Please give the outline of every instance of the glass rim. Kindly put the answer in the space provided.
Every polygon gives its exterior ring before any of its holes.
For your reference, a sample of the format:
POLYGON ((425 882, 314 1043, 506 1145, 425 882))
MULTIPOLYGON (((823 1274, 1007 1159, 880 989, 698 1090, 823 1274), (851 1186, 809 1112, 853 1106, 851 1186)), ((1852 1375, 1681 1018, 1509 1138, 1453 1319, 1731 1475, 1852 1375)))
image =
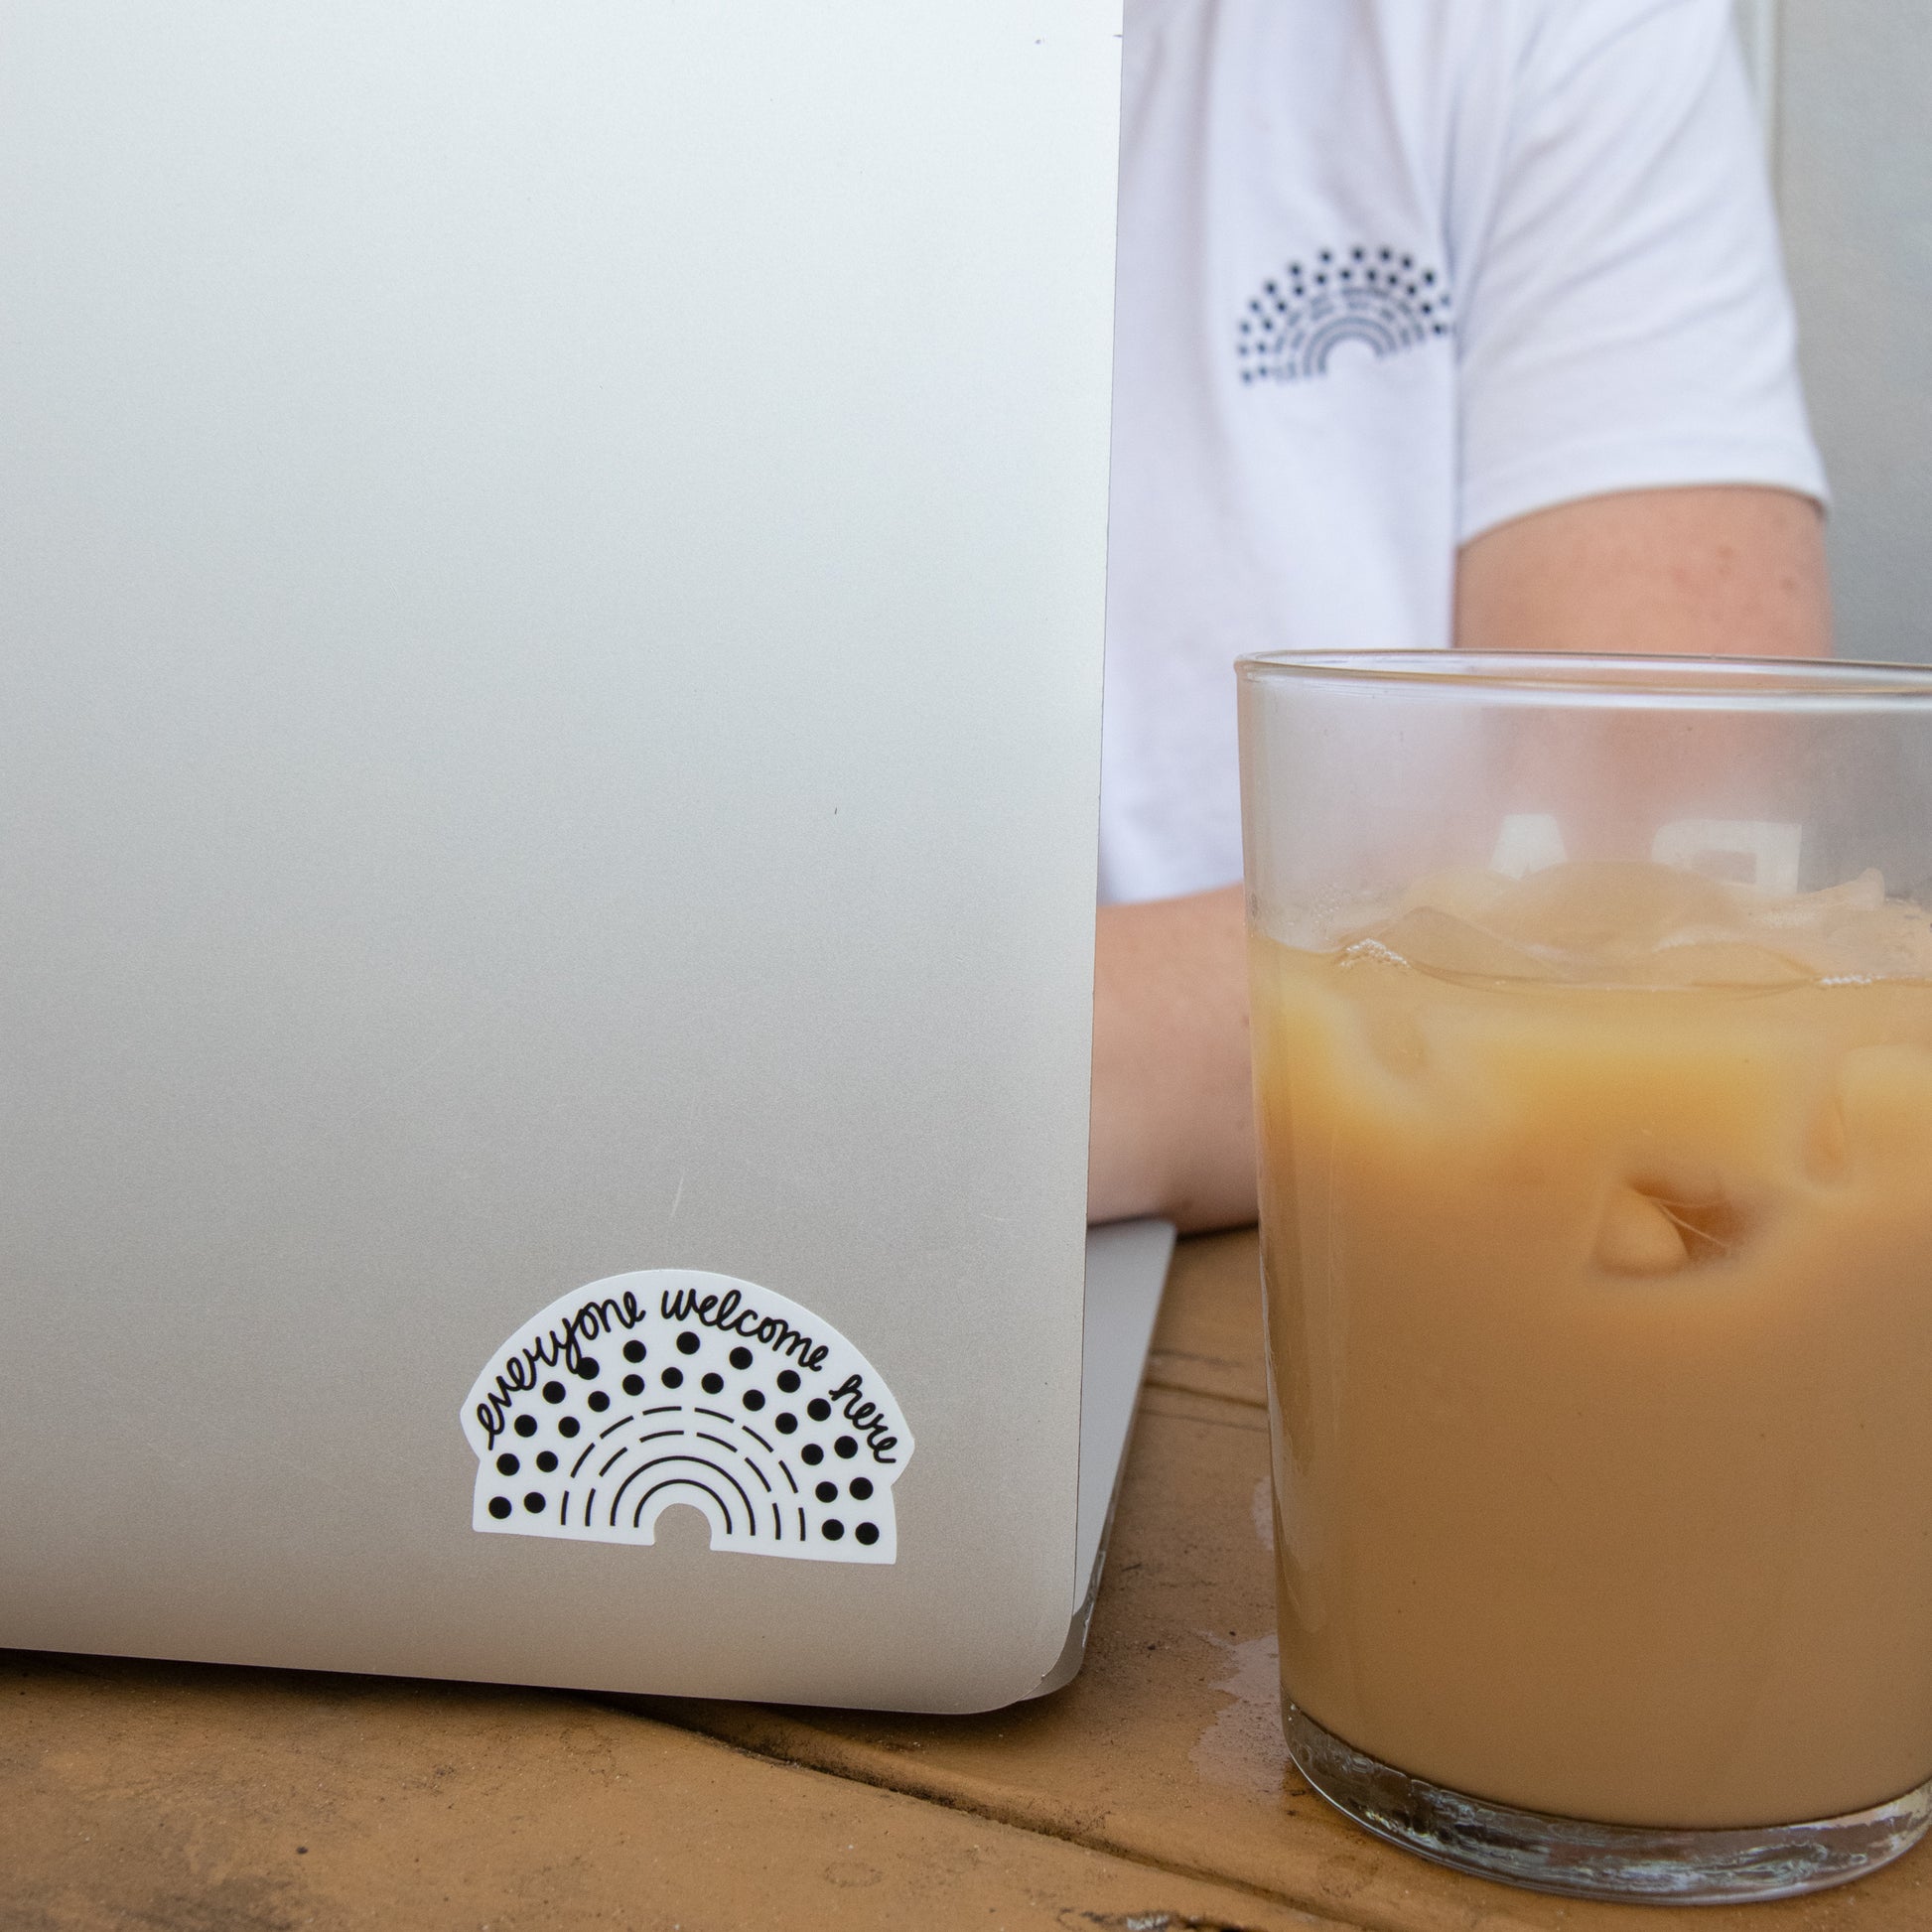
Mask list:
POLYGON ((1704 708, 1778 708, 1814 705, 1837 709, 1932 706, 1932 665, 1888 664, 1863 660, 1449 649, 1324 650, 1250 653, 1235 659, 1236 677, 1248 684, 1282 680, 1492 694, 1517 701, 1704 708))

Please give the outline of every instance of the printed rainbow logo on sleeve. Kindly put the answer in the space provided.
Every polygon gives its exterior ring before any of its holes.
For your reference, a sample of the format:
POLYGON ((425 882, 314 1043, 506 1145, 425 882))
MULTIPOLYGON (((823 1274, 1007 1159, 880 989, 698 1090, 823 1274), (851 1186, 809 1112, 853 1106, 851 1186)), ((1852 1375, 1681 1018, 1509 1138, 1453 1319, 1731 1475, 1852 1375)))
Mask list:
POLYGON ((680 1504, 698 1509, 710 1525, 710 1549, 826 1561, 891 1565, 897 1554, 892 1488, 912 1453, 913 1440, 890 1391, 867 1359, 839 1333, 800 1305, 749 1283, 698 1271, 660 1270, 616 1276, 562 1296, 515 1332, 487 1364, 467 1397, 461 1425, 479 1463, 472 1521, 476 1531, 649 1545, 662 1510, 680 1504))
POLYGON ((1238 359, 1241 382, 1306 380, 1325 374, 1333 350, 1348 341, 1367 346, 1377 360, 1451 333, 1451 295, 1438 271, 1398 248, 1356 246, 1346 249, 1321 249, 1306 262, 1294 260, 1265 281, 1238 324, 1238 359))

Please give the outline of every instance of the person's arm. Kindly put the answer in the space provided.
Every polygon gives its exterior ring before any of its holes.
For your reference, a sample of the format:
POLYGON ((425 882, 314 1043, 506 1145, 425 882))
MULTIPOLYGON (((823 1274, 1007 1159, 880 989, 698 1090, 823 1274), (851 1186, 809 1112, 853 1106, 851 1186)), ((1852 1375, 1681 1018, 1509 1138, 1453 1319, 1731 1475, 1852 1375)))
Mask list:
POLYGON ((1090 1222, 1159 1213, 1188 1231, 1252 1222, 1256 1211, 1255 1148, 1250 1082, 1243 890, 1236 886, 1185 897, 1102 907, 1098 913, 1088 1212, 1090 1222))
MULTIPOLYGON (((1560 504, 1487 529, 1464 546, 1457 563, 1455 641, 1473 647, 1796 656, 1824 655, 1830 647, 1824 555, 1818 506, 1794 492, 1760 487, 1717 486, 1632 491, 1560 504)), ((1255 1156, 1249 1080, 1246 966, 1240 887, 1187 897, 1101 909, 1098 918, 1089 1219, 1160 1213, 1188 1231, 1246 1224, 1256 1213, 1255 1156)))
POLYGON ((1821 511, 1815 501, 1785 489, 1739 486, 1695 486, 1631 491, 1562 503, 1486 529, 1461 548, 1455 578, 1454 638, 1460 647, 1655 654, 1733 654, 1766 657, 1803 657, 1829 654, 1830 624, 1821 511))

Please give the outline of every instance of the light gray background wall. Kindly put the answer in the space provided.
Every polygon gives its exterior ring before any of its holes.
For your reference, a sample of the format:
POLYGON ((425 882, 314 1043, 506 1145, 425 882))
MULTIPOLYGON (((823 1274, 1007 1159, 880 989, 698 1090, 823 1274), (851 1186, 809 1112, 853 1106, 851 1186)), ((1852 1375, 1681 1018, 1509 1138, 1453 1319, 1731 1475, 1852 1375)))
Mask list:
POLYGON ((1835 494, 1829 539, 1841 655, 1932 661, 1932 5, 1926 0, 1738 0, 1739 27, 1761 101, 1797 309, 1807 392, 1835 494))

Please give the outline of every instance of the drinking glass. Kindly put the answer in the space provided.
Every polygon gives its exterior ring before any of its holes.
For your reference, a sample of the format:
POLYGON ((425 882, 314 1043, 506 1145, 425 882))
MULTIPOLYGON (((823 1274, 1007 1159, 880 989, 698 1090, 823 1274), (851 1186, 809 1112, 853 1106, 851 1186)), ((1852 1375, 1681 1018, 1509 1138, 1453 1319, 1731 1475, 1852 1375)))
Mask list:
POLYGON ((1274 654, 1241 660, 1238 681, 1284 1711, 1290 1753, 1311 1787, 1373 1833, 1448 1864, 1555 1892, 1689 1902, 1788 1896, 1863 1875, 1914 1844, 1932 1811, 1932 671, 1841 663, 1443 652, 1274 654))

